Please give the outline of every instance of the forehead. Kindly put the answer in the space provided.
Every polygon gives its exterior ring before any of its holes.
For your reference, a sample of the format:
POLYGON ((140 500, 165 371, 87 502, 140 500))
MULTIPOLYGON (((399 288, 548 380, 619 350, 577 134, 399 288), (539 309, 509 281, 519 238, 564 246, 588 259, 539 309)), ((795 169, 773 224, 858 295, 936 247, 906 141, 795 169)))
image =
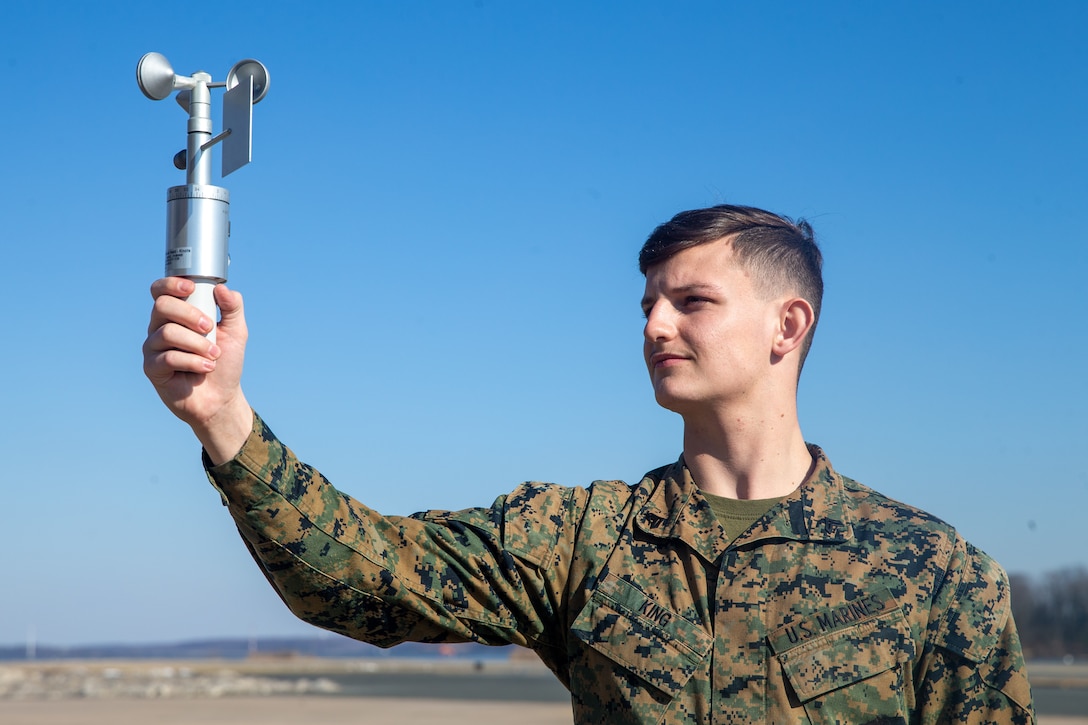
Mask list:
POLYGON ((734 248, 729 238, 723 238, 718 240, 690 247, 649 268, 646 273, 646 292, 653 290, 665 291, 669 289, 695 285, 732 287, 748 277, 747 271, 740 265, 736 263, 734 248))

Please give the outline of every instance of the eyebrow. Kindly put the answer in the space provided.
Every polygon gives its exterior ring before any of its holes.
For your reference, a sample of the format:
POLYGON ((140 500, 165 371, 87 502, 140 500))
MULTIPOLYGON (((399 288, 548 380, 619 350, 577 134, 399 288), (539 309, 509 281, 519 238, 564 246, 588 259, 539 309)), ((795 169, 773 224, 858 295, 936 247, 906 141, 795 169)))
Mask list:
MULTIPOLYGON (((671 288, 665 290, 666 294, 673 295, 682 295, 694 292, 713 293, 719 293, 723 290, 721 285, 709 283, 694 283, 671 288)), ((645 311, 651 302, 651 298, 647 295, 642 298, 640 307, 645 311)))

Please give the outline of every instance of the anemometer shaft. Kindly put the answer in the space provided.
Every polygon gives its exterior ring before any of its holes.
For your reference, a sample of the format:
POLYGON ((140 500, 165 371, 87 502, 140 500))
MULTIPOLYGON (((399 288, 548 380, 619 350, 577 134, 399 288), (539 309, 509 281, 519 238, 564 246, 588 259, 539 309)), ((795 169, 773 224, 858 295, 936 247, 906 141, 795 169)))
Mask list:
MULTIPOLYGON (((214 324, 218 318, 213 292, 215 285, 226 281, 229 262, 229 190, 211 184, 211 150, 203 147, 212 136, 210 93, 207 84, 211 79, 207 74, 197 73, 193 76, 196 83, 190 91, 186 170, 188 184, 169 188, 167 195, 167 237, 165 266, 166 276, 188 276, 196 285, 196 290, 187 300, 198 307, 214 324)), ((215 328, 207 336, 215 342, 215 328)))
POLYGON ((201 71, 193 74, 195 85, 189 92, 188 108, 189 112, 186 167, 186 179, 189 184, 209 184, 211 180, 211 158, 210 149, 206 150, 201 147, 212 138, 211 100, 208 84, 211 80, 211 76, 201 71))

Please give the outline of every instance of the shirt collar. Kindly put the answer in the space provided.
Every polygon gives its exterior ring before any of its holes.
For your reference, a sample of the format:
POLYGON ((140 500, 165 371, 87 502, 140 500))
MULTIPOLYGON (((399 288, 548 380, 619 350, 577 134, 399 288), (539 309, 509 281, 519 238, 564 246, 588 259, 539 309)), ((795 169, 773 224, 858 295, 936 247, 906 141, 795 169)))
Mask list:
MULTIPOLYGON (((815 463, 809 476, 802 484, 736 540, 734 545, 741 545, 767 538, 780 538, 799 541, 841 542, 853 537, 852 526, 846 514, 842 477, 834 470, 826 456, 818 446, 808 444, 815 463)), ((707 501, 700 493, 681 457, 677 462, 647 474, 640 486, 650 494, 636 516, 637 525, 644 531, 658 537, 680 539, 707 560, 713 562, 725 551, 729 544, 707 501)))

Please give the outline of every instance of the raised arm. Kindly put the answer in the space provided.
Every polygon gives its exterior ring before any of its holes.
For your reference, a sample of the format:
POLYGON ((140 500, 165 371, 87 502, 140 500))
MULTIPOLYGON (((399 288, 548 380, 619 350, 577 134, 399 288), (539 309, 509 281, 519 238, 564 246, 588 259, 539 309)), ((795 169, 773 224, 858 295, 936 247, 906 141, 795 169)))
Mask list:
POLYGON ((215 290, 215 298, 221 312, 215 344, 203 336, 213 328, 213 322, 198 309, 184 300, 195 288, 189 279, 169 277, 154 281, 150 290, 154 301, 146 340, 143 346, 144 372, 167 407, 180 419, 190 425, 214 465, 223 463, 234 457, 248 437, 252 427, 253 413, 242 391, 241 381, 247 332, 242 296, 220 284, 215 290))

